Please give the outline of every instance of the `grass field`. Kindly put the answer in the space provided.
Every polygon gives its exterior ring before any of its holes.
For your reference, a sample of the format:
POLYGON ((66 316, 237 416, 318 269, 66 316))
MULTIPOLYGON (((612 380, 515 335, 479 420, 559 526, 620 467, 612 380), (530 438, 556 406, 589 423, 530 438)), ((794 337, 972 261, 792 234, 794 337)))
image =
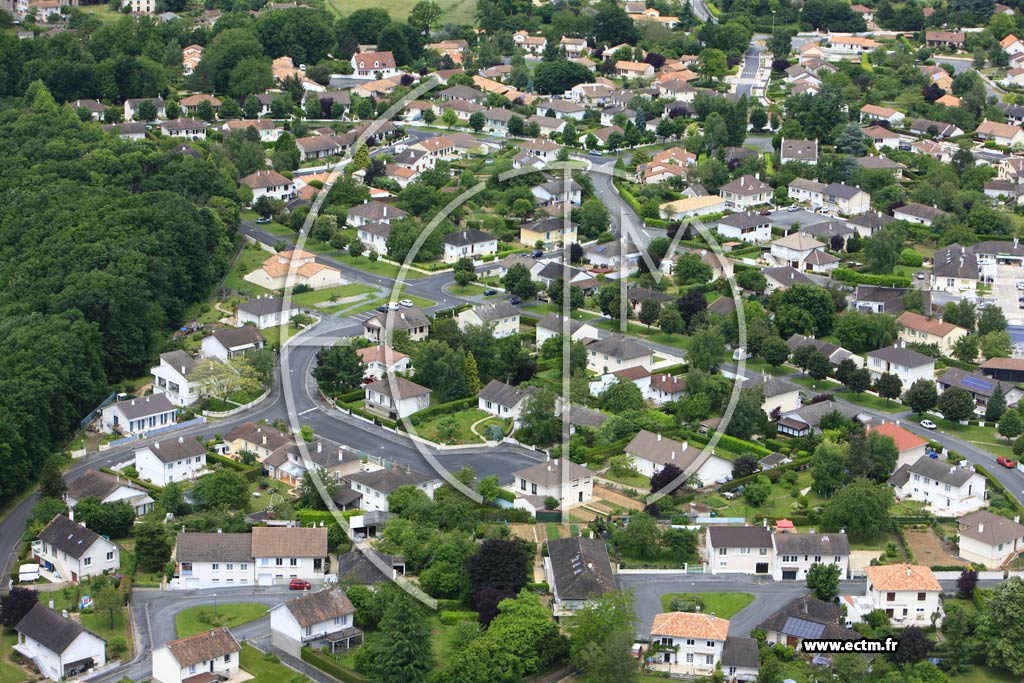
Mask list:
POLYGON ((314 304, 357 296, 362 294, 375 293, 377 289, 368 285, 356 284, 348 284, 332 288, 311 291, 293 295, 291 300, 297 305, 308 308, 317 308, 314 304))
POLYGON ((490 413, 477 409, 468 409, 449 415, 442 415, 417 427, 417 431, 419 435, 432 441, 451 444, 468 444, 481 443, 482 439, 469 429, 474 423, 488 417, 490 413), (438 431, 438 425, 448 417, 454 417, 458 425, 458 431, 449 437, 442 439, 438 431))
POLYGON ((253 676, 249 683, 278 683, 282 681, 300 681, 304 683, 309 683, 310 679, 278 662, 267 661, 262 653, 249 645, 243 643, 240 655, 240 667, 253 676))
POLYGON ((132 650, 130 622, 128 617, 127 608, 122 608, 115 613, 112 628, 109 612, 94 612, 90 614, 81 613, 81 624, 92 632, 106 640, 108 644, 108 653, 112 654, 109 648, 109 644, 112 638, 121 636, 125 640, 127 647, 125 654, 130 654, 132 650))
POLYGON ((902 412, 908 409, 907 407, 899 403, 866 393, 856 394, 847 390, 843 390, 837 393, 844 399, 863 407, 884 412, 902 412))
POLYGON ((816 380, 809 376, 800 375, 800 376, 789 378, 790 381, 803 387, 815 391, 824 392, 840 388, 842 385, 837 382, 829 380, 816 380))
POLYGON ((961 674, 950 677, 951 683, 1010 683, 1019 680, 1007 671, 984 666, 973 666, 967 671, 961 674))
POLYGON ((3 633, 0 637, 0 666, 0 683, 17 683, 28 680, 28 675, 20 669, 6 661, 10 654, 12 646, 17 643, 18 637, 13 629, 4 628, 3 633))
MULTIPOLYGON (((394 20, 404 20, 418 0, 327 0, 326 5, 330 11, 340 16, 345 16, 358 9, 371 8, 381 8, 387 10, 394 20)), ((442 11, 440 19, 437 23, 438 28, 448 23, 465 24, 473 23, 476 7, 476 0, 436 0, 442 11)))
POLYGON ((754 600, 754 596, 748 593, 734 592, 689 593, 671 593, 660 595, 661 608, 667 612, 671 601, 676 598, 693 597, 698 597, 704 602, 702 612, 707 614, 714 613, 717 618, 730 619, 754 600))
POLYGON ((213 605, 187 608, 178 614, 175 619, 177 634, 179 638, 207 631, 218 626, 224 626, 232 628, 259 618, 267 614, 267 606, 256 603, 228 603, 217 605, 215 618, 213 605))
MULTIPOLYGON (((781 481, 773 485, 767 501, 759 507, 754 507, 748 504, 742 495, 729 502, 723 507, 717 509, 715 501, 724 501, 724 499, 712 497, 706 502, 716 508, 716 516, 733 517, 741 517, 752 519, 756 515, 763 515, 771 519, 783 518, 796 513, 793 508, 796 499, 792 494, 793 489, 805 489, 811 485, 812 481, 809 470, 800 473, 796 483, 791 485, 781 481)), ((807 491, 808 506, 822 505, 825 501, 824 497, 812 491, 807 491)))
POLYGON ((245 246, 242 250, 235 263, 225 280, 225 287, 239 291, 265 293, 270 291, 242 279, 245 275, 258 268, 266 259, 270 257, 270 253, 256 247, 245 246))
MULTIPOLYGON (((994 428, 971 425, 963 425, 933 416, 928 416, 942 432, 971 443, 997 456, 1004 456, 1016 459, 1012 451, 1012 442, 1005 440, 997 434, 994 428)), ((933 433, 932 439, 949 448, 951 444, 943 443, 943 436, 933 433)))

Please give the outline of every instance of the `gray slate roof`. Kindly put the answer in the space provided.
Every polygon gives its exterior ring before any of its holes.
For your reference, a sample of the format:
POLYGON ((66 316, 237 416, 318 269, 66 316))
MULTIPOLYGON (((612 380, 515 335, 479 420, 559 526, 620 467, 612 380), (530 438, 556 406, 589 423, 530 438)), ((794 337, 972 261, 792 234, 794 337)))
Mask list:
POLYGON ((917 474, 928 479, 953 486, 958 488, 968 481, 975 473, 971 468, 953 466, 922 455, 914 464, 901 466, 889 481, 892 485, 900 486, 906 482, 911 474, 917 474))
POLYGON ((181 350, 172 351, 160 354, 161 361, 172 367, 178 372, 184 376, 188 376, 195 368, 198 364, 198 361, 185 351, 181 350))
POLYGON ((786 555, 819 555, 824 556, 850 555, 850 547, 848 538, 845 534, 827 533, 774 533, 775 546, 779 554, 786 555))
POLYGON ((252 552, 252 537, 250 533, 214 533, 182 532, 177 535, 176 543, 175 558, 178 562, 251 562, 253 557, 252 552))
POLYGON ((100 535, 63 515, 56 515, 46 527, 38 534, 38 539, 52 546, 56 549, 76 559, 80 558, 90 547, 100 539, 100 535))
POLYGON ((477 229, 467 229, 457 232, 448 234, 442 237, 442 243, 449 244, 455 246, 467 246, 489 242, 497 239, 494 235, 477 229))
POLYGON ((254 325, 244 325, 240 327, 230 327, 217 330, 211 336, 221 343, 222 346, 229 350, 249 345, 258 345, 265 342, 264 337, 254 325))
POLYGON ((688 474, 697 470, 710 455, 704 458, 699 457, 703 449, 699 447, 677 441, 642 429, 625 447, 625 452, 635 457, 642 458, 654 463, 663 465, 672 464, 688 474))
POLYGON ((551 564, 554 582, 553 588, 561 600, 584 600, 598 597, 609 591, 615 590, 615 583, 608 554, 603 540, 580 537, 547 541, 548 555, 551 564))
POLYGON ((935 359, 908 348, 896 346, 895 345, 872 351, 865 354, 869 357, 877 358, 906 367, 912 368, 935 363, 935 359))
POLYGON ((724 642, 721 660, 723 668, 733 667, 759 670, 760 662, 758 645, 755 639, 747 637, 739 637, 729 636, 724 642))
POLYGON ((286 602, 282 606, 289 611, 301 627, 310 626, 355 613, 355 609, 345 593, 339 589, 314 592, 286 602))
POLYGON ((962 517, 958 520, 959 532, 961 536, 977 540, 988 545, 995 546, 1001 544, 1012 543, 1017 539, 1024 538, 1024 526, 1007 518, 995 514, 986 510, 981 510, 962 517))
MULTIPOLYGON (((145 447, 155 455, 161 462, 169 463, 200 455, 206 455, 206 446, 192 437, 179 437, 156 442, 145 447)), ((142 449, 136 449, 136 454, 142 449)))
POLYGON ((609 357, 626 360, 648 356, 652 353, 651 349, 638 341, 620 334, 614 334, 604 339, 594 340, 587 343, 586 348, 590 351, 608 355, 609 357))
POLYGON ((294 310, 294 304, 290 304, 286 309, 283 301, 273 296, 265 296, 260 298, 247 301, 238 305, 238 311, 248 313, 255 316, 263 316, 268 315, 285 310, 294 310))
POLYGON ((346 477, 350 482, 358 483, 373 490, 388 494, 405 485, 416 486, 439 479, 434 475, 430 475, 414 471, 397 468, 386 468, 368 472, 358 472, 346 477))
POLYGON ((117 403, 116 406, 125 418, 130 420, 175 410, 177 409, 167 398, 165 394, 153 394, 153 395, 141 397, 117 403))
POLYGON ((38 642, 53 653, 63 653, 86 629, 77 622, 69 617, 65 617, 60 613, 45 606, 38 602, 18 623, 14 630, 38 642))
POLYGON ((473 307, 472 311, 483 321, 487 322, 516 317, 520 315, 519 309, 507 301, 500 301, 498 302, 478 305, 473 307))
POLYGON ((712 547, 717 548, 770 548, 772 544, 772 532, 765 526, 710 526, 709 531, 712 547))
POLYGON ((531 392, 508 384, 495 379, 492 379, 478 394, 479 399, 492 402, 502 406, 511 408, 517 405, 528 396, 531 392))
POLYGON ((127 480, 95 470, 87 470, 68 484, 67 496, 77 501, 93 496, 103 499, 121 487, 137 490, 141 494, 148 493, 143 489, 127 480))
POLYGON ((592 475, 594 473, 586 467, 565 459, 558 458, 550 461, 543 462, 513 473, 515 479, 522 479, 546 487, 556 486, 567 480, 572 480, 592 475))

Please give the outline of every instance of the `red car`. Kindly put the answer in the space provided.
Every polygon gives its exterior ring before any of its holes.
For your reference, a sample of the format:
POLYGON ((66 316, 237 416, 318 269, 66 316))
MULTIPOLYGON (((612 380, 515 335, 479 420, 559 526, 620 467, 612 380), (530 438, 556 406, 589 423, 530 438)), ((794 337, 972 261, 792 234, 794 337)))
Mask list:
POLYGON ((307 590, 311 588, 310 582, 300 579, 291 579, 289 586, 290 590, 307 590))
POLYGON ((1011 469, 1016 467, 1016 462, 1013 460, 1003 456, 1001 456, 996 458, 996 463, 1006 468, 1011 468, 1011 469))

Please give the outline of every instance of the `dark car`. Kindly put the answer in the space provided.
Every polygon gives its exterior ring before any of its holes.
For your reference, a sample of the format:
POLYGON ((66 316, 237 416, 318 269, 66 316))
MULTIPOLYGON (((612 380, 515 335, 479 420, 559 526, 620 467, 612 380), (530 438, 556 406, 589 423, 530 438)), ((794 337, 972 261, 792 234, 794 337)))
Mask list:
POLYGON ((509 302, 514 305, 517 305, 521 303, 521 298, 518 296, 514 296, 510 297, 509 302))
POLYGON ((389 308, 387 304, 376 307, 378 308, 375 309, 379 312, 385 313, 389 311, 389 308))
POLYGON ((492 296, 497 294, 498 290, 491 288, 489 288, 484 291, 484 296, 492 296))
POLYGON ((311 586, 310 582, 305 580, 299 579, 292 579, 289 584, 290 590, 309 590, 311 586))
POLYGON ((761 210, 759 213, 760 216, 769 216, 772 214, 771 210, 765 209, 766 210, 761 210))
POLYGON ((542 250, 536 250, 531 253, 532 258, 542 258, 544 255, 544 251, 542 250))

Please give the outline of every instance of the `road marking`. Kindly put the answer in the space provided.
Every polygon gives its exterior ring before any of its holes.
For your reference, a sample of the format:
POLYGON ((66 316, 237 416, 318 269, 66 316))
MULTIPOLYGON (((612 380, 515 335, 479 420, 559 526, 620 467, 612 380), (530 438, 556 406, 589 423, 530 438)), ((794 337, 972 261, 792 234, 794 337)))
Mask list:
POLYGON ((299 416, 304 415, 310 412, 314 411, 319 409, 315 406, 299 413, 298 414, 299 416))

